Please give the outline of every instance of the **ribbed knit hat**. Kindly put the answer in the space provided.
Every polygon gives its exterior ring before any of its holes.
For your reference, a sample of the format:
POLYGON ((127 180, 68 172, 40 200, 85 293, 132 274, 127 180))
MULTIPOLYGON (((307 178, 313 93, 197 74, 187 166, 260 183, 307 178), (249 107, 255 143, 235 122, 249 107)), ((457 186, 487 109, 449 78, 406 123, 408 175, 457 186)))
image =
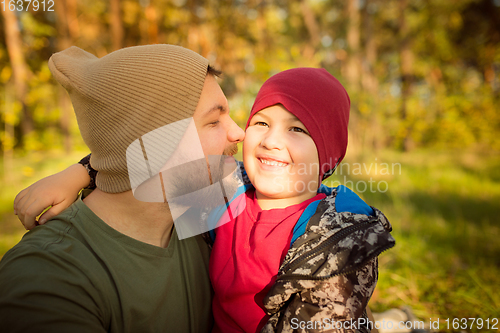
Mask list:
POLYGON ((281 103, 286 109, 297 117, 304 125, 314 141, 318 151, 320 167, 319 179, 324 180, 334 172, 335 168, 342 160, 346 153, 348 138, 348 126, 350 106, 350 100, 346 91, 339 81, 324 69, 314 68, 295 68, 278 73, 267 80, 257 94, 247 125, 247 128, 253 115, 266 108, 281 103))
POLYGON ((56 80, 69 92, 82 136, 92 153, 91 166, 98 171, 96 182, 97 187, 104 192, 113 193, 123 192, 131 189, 127 166, 126 150, 131 143, 152 131, 170 123, 168 140, 157 139, 157 146, 161 153, 168 159, 177 146, 189 123, 181 120, 192 117, 199 100, 208 69, 208 60, 193 51, 174 45, 159 44, 125 48, 99 58, 75 46, 53 55, 49 61, 49 67, 56 80))

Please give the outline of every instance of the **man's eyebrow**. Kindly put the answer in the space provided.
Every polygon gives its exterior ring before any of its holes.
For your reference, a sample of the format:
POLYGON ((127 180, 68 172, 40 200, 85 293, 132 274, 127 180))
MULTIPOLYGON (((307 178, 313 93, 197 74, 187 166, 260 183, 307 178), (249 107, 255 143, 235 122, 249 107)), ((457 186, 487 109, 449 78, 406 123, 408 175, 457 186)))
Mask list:
POLYGON ((202 117, 206 117, 210 116, 213 112, 218 111, 221 113, 223 113, 227 112, 227 108, 220 104, 217 104, 211 108, 202 115, 202 117))

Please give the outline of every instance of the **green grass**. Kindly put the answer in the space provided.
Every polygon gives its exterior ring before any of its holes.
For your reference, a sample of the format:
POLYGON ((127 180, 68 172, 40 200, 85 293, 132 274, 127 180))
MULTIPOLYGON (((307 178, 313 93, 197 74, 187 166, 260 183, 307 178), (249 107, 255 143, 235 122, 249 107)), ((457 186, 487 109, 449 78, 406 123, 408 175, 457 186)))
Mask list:
MULTIPOLYGON (((375 174, 349 175, 347 179, 353 181, 354 186, 363 189, 362 183, 371 180, 387 182, 388 191, 384 193, 366 191, 360 194, 367 203, 382 210, 392 223, 396 247, 380 255, 380 275, 376 292, 370 303, 372 310, 378 312, 394 307, 411 306, 418 318, 427 322, 432 318, 448 319, 459 318, 500 318, 500 312, 500 229, 500 155, 465 152, 419 151, 406 154, 391 152, 383 152, 377 155, 359 156, 346 161, 352 163, 365 163, 369 169, 369 163, 401 163, 401 174, 385 175, 375 174)), ((342 183, 344 174, 333 176, 342 183)), ((474 328, 466 331, 480 331, 474 328)), ((447 331, 442 324, 441 329, 447 331)))
MULTIPOLYGON (((441 323, 448 318, 491 318, 500 317, 500 225, 500 155, 477 152, 417 151, 406 154, 386 151, 375 155, 351 156, 345 161, 351 164, 350 174, 334 175, 331 179, 342 183, 346 180, 353 181, 347 185, 355 190, 364 188, 362 181, 367 183, 368 189, 359 195, 368 203, 380 209, 386 214, 393 226, 393 234, 397 242, 396 247, 380 255, 380 273, 378 285, 370 304, 373 311, 380 312, 390 308, 409 305, 420 320, 428 322, 430 318, 440 318, 441 323), (385 174, 383 163, 401 163, 401 174, 385 174), (361 172, 354 172, 354 163, 365 163, 367 169, 372 165, 369 175, 361 164, 361 172), (369 190, 370 179, 374 188, 379 185, 381 190, 389 189, 383 193, 369 190)), ((44 176, 54 173, 77 161, 84 156, 84 152, 67 155, 59 153, 33 155, 15 158, 11 173, 4 178, 0 195, 0 257, 22 237, 24 230, 12 211, 12 202, 18 191, 44 176)))

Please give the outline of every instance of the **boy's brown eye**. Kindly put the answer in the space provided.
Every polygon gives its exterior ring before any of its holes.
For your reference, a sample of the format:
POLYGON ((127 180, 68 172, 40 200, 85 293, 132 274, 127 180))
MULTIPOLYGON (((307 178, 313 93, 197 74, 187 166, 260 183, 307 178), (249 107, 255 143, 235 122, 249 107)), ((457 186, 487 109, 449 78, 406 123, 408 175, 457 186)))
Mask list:
POLYGON ((306 134, 308 134, 305 130, 299 127, 293 127, 292 126, 291 131, 298 132, 302 132, 306 134))
POLYGON ((255 121, 254 125, 261 126, 268 126, 268 124, 264 122, 260 121, 256 122, 255 121))

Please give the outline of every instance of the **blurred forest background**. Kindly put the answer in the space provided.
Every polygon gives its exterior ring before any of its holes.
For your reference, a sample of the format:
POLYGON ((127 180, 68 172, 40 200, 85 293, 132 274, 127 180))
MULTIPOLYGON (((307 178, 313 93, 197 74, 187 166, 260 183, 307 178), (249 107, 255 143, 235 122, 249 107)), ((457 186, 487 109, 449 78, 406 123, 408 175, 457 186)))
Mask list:
MULTIPOLYGON (((382 209, 393 223, 397 247, 381 255, 381 274, 378 288, 370 306, 376 311, 407 305, 411 306, 419 318, 428 322, 429 318, 492 318, 500 315, 500 217, 500 29, 500 0, 131 0, 55 0, 52 12, 31 6, 27 11, 12 11, 21 1, 5 1, 0 4, 0 110, 1 167, 0 220, 0 256, 18 242, 24 231, 12 212, 12 201, 17 192, 28 185, 77 161, 88 152, 80 136, 68 95, 53 79, 47 65, 50 55, 74 44, 99 57, 122 47, 159 43, 178 44, 200 53, 225 73, 220 83, 229 100, 232 118, 243 127, 259 86, 270 76, 285 69, 302 66, 324 67, 346 86, 352 100, 348 163, 401 163, 401 174, 384 175, 373 170, 346 177, 355 182, 373 180, 388 182, 388 192, 359 193, 369 203, 382 209)), ((476 331, 475 326, 465 331, 476 331)))

